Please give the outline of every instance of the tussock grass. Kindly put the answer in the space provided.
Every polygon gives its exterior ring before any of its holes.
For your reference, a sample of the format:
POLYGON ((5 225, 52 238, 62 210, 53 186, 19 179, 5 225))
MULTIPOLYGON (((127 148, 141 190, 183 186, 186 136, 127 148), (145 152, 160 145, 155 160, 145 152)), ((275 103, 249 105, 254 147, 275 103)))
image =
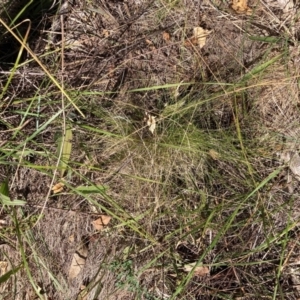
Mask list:
POLYGON ((1 262, 8 262, 8 267, 1 269, 1 294, 14 300, 29 297, 64 299, 92 299, 263 299, 297 299, 298 208, 299 196, 297 189, 298 181, 276 155, 285 149, 297 151, 298 75, 295 63, 297 42, 288 47, 292 39, 278 30, 278 39, 262 40, 261 26, 253 25, 249 18, 241 22, 239 18, 218 10, 210 2, 200 9, 211 14, 211 20, 202 20, 206 26, 216 29, 202 50, 183 46, 196 22, 195 3, 161 1, 154 4, 131 3, 133 11, 126 9, 126 4, 116 11, 113 2, 99 10, 71 7, 69 14, 78 18, 63 19, 64 29, 62 36, 54 38, 58 51, 37 42, 35 50, 26 44, 27 36, 13 36, 21 44, 20 53, 26 50, 31 56, 30 60, 16 59, 9 74, 2 74, 0 141, 1 182, 8 182, 8 190, 0 192, 11 199, 27 201, 25 205, 5 205, 2 199, 1 218, 5 224, 0 229, 1 262), (84 268, 74 280, 68 280, 68 272, 74 253, 82 243, 88 244, 88 256, 84 268), (100 214, 110 215, 113 220, 100 232, 96 232, 91 224, 100 214), (20 79, 18 71, 23 69, 33 71, 38 65, 45 73, 43 79, 33 74, 20 79), (146 112, 156 117, 156 128, 152 135, 144 119, 146 112), (72 147, 63 147, 65 132, 72 129, 72 147), (60 193, 54 195, 51 189, 59 181, 66 185, 60 193), (209 271, 205 276, 198 276, 196 270, 200 267, 207 267, 209 271), (84 17, 94 15, 95 22, 88 22, 84 33, 84 17), (160 35, 167 30, 173 39, 166 41, 160 35), (183 270, 191 262, 193 267, 189 273, 183 270), (98 54, 92 51, 97 42, 98 54), (108 35, 102 31, 107 28, 111 31, 108 35), (195 17, 187 19, 186 14, 195 17))

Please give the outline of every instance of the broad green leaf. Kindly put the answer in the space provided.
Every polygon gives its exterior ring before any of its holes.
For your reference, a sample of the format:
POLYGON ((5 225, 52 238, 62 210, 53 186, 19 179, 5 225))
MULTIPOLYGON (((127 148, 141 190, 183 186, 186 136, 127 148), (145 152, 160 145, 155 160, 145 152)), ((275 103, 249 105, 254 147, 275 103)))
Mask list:
POLYGON ((0 194, 2 194, 8 197, 9 195, 9 191, 8 182, 7 178, 5 181, 1 183, 0 188, 0 194))
POLYGON ((1 193, 0 194, 0 202, 4 207, 4 205, 11 206, 18 206, 25 205, 26 203, 26 201, 20 200, 15 200, 11 201, 11 199, 7 196, 1 193))
POLYGON ((71 128, 67 128, 65 134, 65 138, 61 137, 58 138, 58 149, 57 147, 58 154, 58 156, 61 150, 61 156, 59 165, 60 175, 62 178, 67 168, 71 153, 72 147, 72 139, 73 137, 71 128))
POLYGON ((75 188, 75 190, 84 194, 90 194, 102 192, 106 191, 108 188, 107 186, 99 185, 94 185, 96 186, 92 185, 94 186, 79 186, 75 188))

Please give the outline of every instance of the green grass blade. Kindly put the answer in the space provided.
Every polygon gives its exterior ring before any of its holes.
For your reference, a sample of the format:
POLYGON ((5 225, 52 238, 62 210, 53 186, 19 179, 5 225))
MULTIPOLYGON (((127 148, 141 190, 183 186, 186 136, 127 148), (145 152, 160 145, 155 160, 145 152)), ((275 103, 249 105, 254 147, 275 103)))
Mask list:
POLYGON ((5 181, 1 183, 0 188, 0 194, 4 195, 5 196, 9 197, 9 192, 8 179, 5 180, 5 181))
POLYGON ((68 164, 70 158, 72 147, 72 140, 73 136, 71 128, 67 128, 65 133, 65 137, 59 137, 57 141, 58 145, 57 147, 58 153, 58 154, 61 153, 60 163, 59 164, 60 176, 63 177, 66 170, 67 170, 68 164))
POLYGON ((20 266, 11 270, 7 272, 3 275, 0 278, 0 284, 5 282, 13 275, 17 273, 22 266, 21 264, 20 266))
POLYGON ((108 186, 98 185, 94 185, 96 186, 79 186, 74 189, 76 191, 85 194, 92 194, 96 193, 105 192, 108 188, 108 186))

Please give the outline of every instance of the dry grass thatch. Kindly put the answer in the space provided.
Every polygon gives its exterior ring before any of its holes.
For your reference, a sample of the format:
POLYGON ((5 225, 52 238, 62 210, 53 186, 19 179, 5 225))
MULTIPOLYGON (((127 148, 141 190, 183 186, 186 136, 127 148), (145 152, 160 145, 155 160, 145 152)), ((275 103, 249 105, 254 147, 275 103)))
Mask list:
POLYGON ((298 73, 298 30, 297 7, 275 3, 249 1, 245 11, 235 12, 230 3, 206 1, 83 1, 78 0, 55 6, 56 13, 44 15, 33 29, 36 34, 28 42, 36 57, 30 61, 26 55, 12 64, 0 58, 2 95, 0 130, 0 168, 2 207, 0 213, 0 271, 11 276, 6 280, 0 277, 3 299, 114 299, 263 299, 299 299, 298 263, 299 181, 286 159, 285 163, 278 158, 285 151, 297 152, 299 108, 298 73), (209 32, 204 47, 198 45, 193 34, 195 27, 201 27, 209 32), (82 266, 79 273, 70 278, 70 269, 75 256, 81 258, 82 266), (93 221, 108 215, 112 218, 98 230, 93 225, 93 221), (8 198, 26 201, 26 205, 7 205, 8 198), (36 56, 50 73, 46 74, 40 69, 36 56), (58 182, 62 188, 57 193, 50 190, 58 182), (149 130, 149 117, 154 127, 149 130))

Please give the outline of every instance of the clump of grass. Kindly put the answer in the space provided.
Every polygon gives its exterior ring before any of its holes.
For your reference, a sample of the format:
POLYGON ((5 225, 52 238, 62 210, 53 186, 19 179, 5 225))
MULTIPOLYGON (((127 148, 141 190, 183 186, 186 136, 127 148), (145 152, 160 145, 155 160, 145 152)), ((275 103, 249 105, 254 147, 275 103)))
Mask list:
MULTIPOLYGON (((1 181, 9 181, 10 198, 22 200, 22 210, 3 208, 2 213, 11 217, 13 230, 11 238, 3 231, 5 246, 15 249, 3 251, 0 261, 9 261, 10 269, 0 281, 6 283, 5 290, 13 286, 17 300, 22 289, 26 295, 36 294, 39 298, 78 299, 86 292, 89 298, 186 299, 225 299, 242 297, 256 300, 262 295, 271 298, 293 298, 297 293, 289 284, 298 247, 293 241, 298 237, 298 197, 282 186, 289 183, 285 178, 284 167, 272 157, 277 146, 291 146, 282 137, 291 137, 297 115, 297 74, 287 73, 277 65, 282 63, 291 73, 287 48, 283 45, 274 49, 273 43, 260 45, 261 40, 251 39, 236 29, 231 21, 221 21, 216 12, 211 16, 218 26, 226 25, 237 38, 224 47, 222 32, 216 32, 202 50, 184 47, 184 42, 195 23, 178 14, 181 22, 170 21, 183 8, 180 2, 162 2, 150 12, 160 20, 162 30, 168 30, 173 40, 169 42, 162 39, 161 31, 148 15, 138 13, 124 32, 119 24, 125 15, 114 13, 110 2, 101 10, 94 10, 96 17, 94 32, 81 33, 79 24, 84 25, 84 12, 72 11, 77 14, 77 46, 69 44, 65 50, 63 41, 70 38, 68 31, 63 34, 59 52, 44 51, 42 60, 27 47, 25 37, 18 40, 34 59, 29 63, 18 58, 6 82, 2 97, 11 96, 2 113, 1 181), (45 71, 45 78, 30 77, 31 85, 27 95, 22 94, 17 84, 17 71, 21 65, 31 66, 36 63, 45 71), (73 254, 83 239, 88 245, 89 253, 83 270, 75 280, 68 280, 68 270, 73 254), (96 233, 90 222, 100 214, 110 215, 112 220, 108 227, 96 233), (242 54, 239 45, 259 51, 253 63, 249 60, 247 69, 241 62, 242 54), (102 59, 92 52, 86 54, 79 45, 90 45, 87 40, 93 43, 98 40, 102 59), (152 134, 144 120, 146 112, 156 117, 156 128, 152 134), (65 72, 73 73, 77 63, 83 72, 67 79, 60 76, 65 72), (58 182, 64 182, 64 189, 58 194, 51 193, 51 187, 58 182), (210 271, 204 276, 198 276, 195 268, 203 266, 210 271), (113 29, 111 35, 102 32, 108 24, 113 29), (284 83, 273 88, 274 78, 284 83), (61 66, 53 68, 53 60, 61 61, 61 66), (137 48, 133 36, 139 39, 141 49, 137 48), (290 125, 287 136, 282 124, 290 125), (195 266, 189 272, 185 271, 188 264, 195 266), (287 123, 280 123, 288 113, 287 123), (284 96, 294 100, 291 105, 284 96)), ((143 13, 146 7, 135 7, 143 13)), ((192 15, 193 9, 184 7, 192 15)))

